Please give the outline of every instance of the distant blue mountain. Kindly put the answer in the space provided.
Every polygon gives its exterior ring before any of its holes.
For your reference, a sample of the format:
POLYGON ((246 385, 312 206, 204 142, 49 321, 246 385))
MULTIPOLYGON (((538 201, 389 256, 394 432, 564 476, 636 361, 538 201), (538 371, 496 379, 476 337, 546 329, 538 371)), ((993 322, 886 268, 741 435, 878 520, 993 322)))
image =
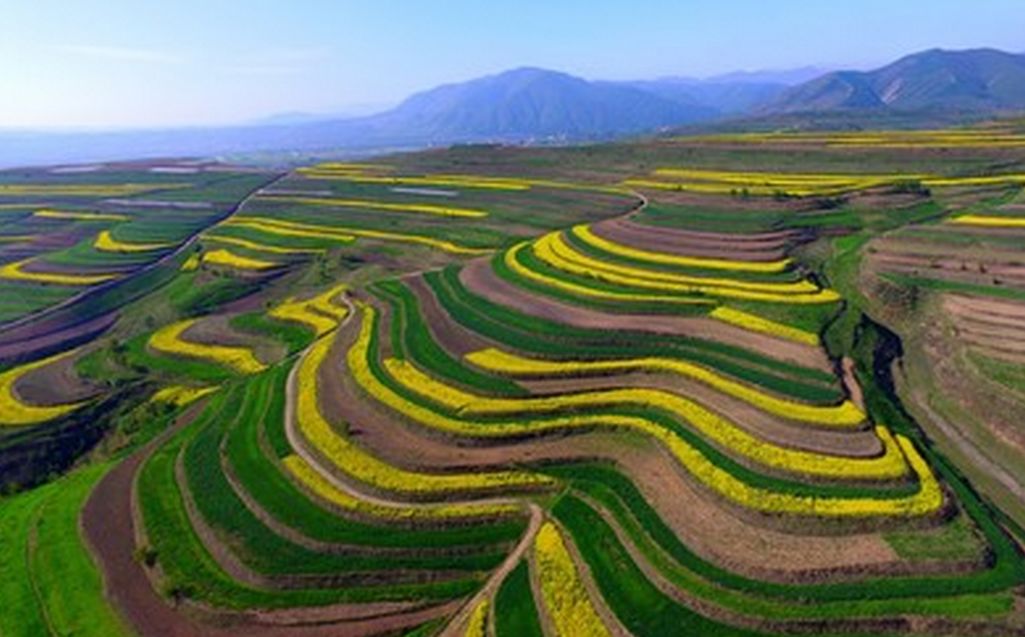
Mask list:
POLYGON ((736 118, 768 117, 799 113, 881 113, 900 112, 905 120, 915 112, 945 110, 979 114, 1025 109, 1025 56, 983 49, 957 52, 935 50, 913 55, 874 71, 836 71, 804 82, 818 70, 810 67, 791 71, 734 73, 703 80, 676 78, 628 82, 589 81, 559 72, 533 68, 522 68, 465 82, 440 86, 411 96, 393 109, 371 116, 342 118, 289 114, 245 126, 91 133, 0 132, 0 166, 14 166, 154 157, 209 156, 244 153, 370 152, 470 142, 553 143, 608 139, 736 118))
POLYGON ((887 66, 867 72, 847 71, 834 72, 789 89, 763 108, 768 113, 843 111, 959 111, 980 113, 1025 110, 1025 56, 991 49, 952 51, 935 49, 907 56, 887 66))

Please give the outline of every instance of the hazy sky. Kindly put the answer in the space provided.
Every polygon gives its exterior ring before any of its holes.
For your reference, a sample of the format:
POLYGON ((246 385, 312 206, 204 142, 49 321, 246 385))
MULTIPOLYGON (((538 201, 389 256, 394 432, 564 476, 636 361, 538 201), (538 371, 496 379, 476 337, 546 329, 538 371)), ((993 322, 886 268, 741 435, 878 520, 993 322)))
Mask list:
POLYGON ((0 127, 122 127, 243 122, 282 111, 342 112, 389 105, 416 90, 525 65, 557 69, 595 79, 636 79, 670 75, 704 76, 737 70, 781 69, 808 65, 870 67, 927 47, 962 48, 989 46, 1025 52, 1025 0, 594 0, 276 0, 0 0, 0 127))

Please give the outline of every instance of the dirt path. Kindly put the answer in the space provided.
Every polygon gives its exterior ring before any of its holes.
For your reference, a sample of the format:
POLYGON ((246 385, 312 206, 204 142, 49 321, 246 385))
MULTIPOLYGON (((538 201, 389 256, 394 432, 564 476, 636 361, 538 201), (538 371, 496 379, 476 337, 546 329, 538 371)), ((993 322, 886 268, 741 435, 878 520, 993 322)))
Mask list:
POLYGON ((528 502, 527 507, 530 513, 528 526, 519 542, 499 567, 495 570, 481 589, 465 603, 441 634, 441 637, 458 637, 465 632, 467 621, 479 602, 485 599, 493 600, 500 586, 507 576, 517 565, 532 545, 535 537, 540 528, 544 518, 542 510, 538 505, 532 502, 528 502))

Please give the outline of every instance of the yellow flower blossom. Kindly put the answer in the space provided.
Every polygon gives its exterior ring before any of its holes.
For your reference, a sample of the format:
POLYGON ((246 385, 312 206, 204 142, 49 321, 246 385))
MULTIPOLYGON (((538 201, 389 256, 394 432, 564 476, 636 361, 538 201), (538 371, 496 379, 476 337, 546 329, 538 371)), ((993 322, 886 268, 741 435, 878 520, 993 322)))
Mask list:
POLYGON ((28 373, 59 361, 75 353, 76 349, 53 356, 14 367, 0 374, 0 426, 24 426, 40 424, 65 415, 78 408, 85 403, 79 402, 48 406, 38 406, 27 404, 18 397, 15 388, 16 382, 28 373))
POLYGON ((719 306, 709 314, 711 318, 752 331, 759 332, 797 342, 815 346, 821 344, 818 334, 783 324, 752 314, 724 306, 719 306))
POLYGON ((126 253, 147 252, 169 248, 175 245, 172 243, 137 243, 123 242, 115 239, 110 230, 103 230, 98 234, 93 243, 94 247, 101 251, 121 253, 126 253))
POLYGON ((319 337, 335 328, 344 319, 348 312, 347 307, 334 304, 333 300, 347 288, 344 284, 335 287, 311 298, 304 300, 292 298, 287 299, 270 310, 268 315, 276 319, 297 322, 311 327, 319 337))
POLYGON ((732 397, 737 398, 781 418, 840 428, 848 428, 864 423, 865 414, 850 401, 845 400, 841 404, 828 406, 807 405, 771 395, 730 379, 697 364, 669 358, 649 357, 592 361, 558 361, 525 358, 493 348, 471 352, 466 357, 467 361, 489 371, 512 375, 565 376, 639 372, 668 373, 696 380, 732 397))
POLYGON ((360 498, 348 491, 340 488, 319 472, 298 454, 291 454, 282 460, 286 469, 300 486, 318 498, 342 510, 353 514, 391 520, 418 521, 443 520, 458 519, 470 517, 486 517, 510 515, 520 511, 518 505, 510 503, 427 504, 415 506, 398 504, 390 505, 380 504, 360 498))
POLYGON ((84 274, 53 272, 38 272, 28 271, 23 267, 32 262, 31 257, 0 266, 0 278, 11 280, 47 284, 75 286, 86 286, 98 284, 115 278, 117 274, 84 274))
POLYGON ((948 223, 973 226, 992 227, 1025 228, 1025 217, 992 216, 972 214, 966 214, 950 219, 948 223))
POLYGON ((266 197, 270 201, 308 205, 358 208, 394 212, 405 212, 447 217, 478 218, 487 216, 487 211, 425 204, 400 203, 321 197, 280 196, 266 197))
POLYGON ((179 385, 172 385, 163 388, 154 393, 150 400, 152 402, 160 402, 170 404, 176 407, 181 407, 191 403, 215 391, 217 387, 194 387, 179 385))
POLYGON ((218 249, 203 253, 202 262, 223 266, 246 270, 263 270, 273 268, 279 266, 279 263, 238 255, 226 249, 218 249))
POLYGON ((527 247, 528 243, 521 243, 507 250, 503 256, 503 262, 512 272, 526 279, 547 287, 558 289, 579 296, 585 296, 606 301, 645 302, 656 302, 680 305, 713 305, 714 301, 698 298, 640 294, 610 291, 588 287, 583 285, 549 276, 543 273, 537 272, 521 264, 516 256, 527 247))
POLYGON ((266 365, 257 359, 250 349, 245 347, 204 344, 183 340, 182 335, 187 329, 196 323, 198 319, 187 319, 158 329, 150 338, 148 342, 149 347, 158 352, 173 355, 206 360, 222 365, 242 374, 252 374, 266 369, 266 365))
POLYGON ((323 248, 305 248, 285 247, 266 244, 235 237, 207 234, 203 234, 203 241, 228 244, 237 246, 256 251, 265 252, 275 254, 319 254, 327 251, 323 248))
POLYGON ((611 637, 611 633, 606 627, 591 601, 587 589, 558 529, 552 522, 544 522, 535 539, 533 553, 543 606, 551 622, 554 634, 558 637, 611 637))
POLYGON ((766 283, 720 278, 708 278, 657 272, 603 262, 575 251, 563 241, 559 233, 551 233, 539 239, 533 244, 533 252, 539 260, 559 270, 613 284, 678 294, 697 293, 727 298, 793 304, 813 304, 834 302, 840 298, 834 290, 821 290, 809 281, 790 283, 766 283))
POLYGON ((64 211, 48 209, 41 209, 33 213, 33 216, 45 218, 90 221, 126 221, 130 219, 127 215, 112 213, 102 213, 78 211, 64 211))
POLYGON ((488 617, 489 601, 485 598, 478 602, 471 613, 467 623, 466 631, 464 633, 464 637, 487 637, 487 621, 488 617))

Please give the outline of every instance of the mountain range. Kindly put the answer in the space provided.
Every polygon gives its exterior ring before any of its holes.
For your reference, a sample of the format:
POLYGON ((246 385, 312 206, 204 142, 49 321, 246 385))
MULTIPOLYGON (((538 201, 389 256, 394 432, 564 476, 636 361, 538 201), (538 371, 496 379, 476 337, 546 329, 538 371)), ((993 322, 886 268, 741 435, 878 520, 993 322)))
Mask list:
POLYGON ((947 111, 983 112, 1015 111, 1025 108, 1025 55, 1013 54, 991 49, 952 51, 936 49, 905 57, 884 67, 867 72, 845 71, 829 73, 786 91, 776 100, 764 105, 764 111, 772 113, 834 111, 838 110, 947 111))
POLYGON ((164 156, 203 156, 248 153, 368 152, 472 142, 551 143, 598 140, 734 121, 757 122, 800 115, 857 126, 859 121, 925 122, 937 114, 966 118, 1025 110, 1025 55, 986 49, 947 51, 937 49, 910 55, 875 71, 826 71, 812 67, 781 72, 737 73, 700 80, 681 76, 641 81, 590 81, 559 72, 535 68, 522 68, 465 82, 444 85, 413 95, 391 110, 363 117, 327 118, 290 114, 247 126, 93 133, 0 132, 0 165, 46 164, 164 156))

